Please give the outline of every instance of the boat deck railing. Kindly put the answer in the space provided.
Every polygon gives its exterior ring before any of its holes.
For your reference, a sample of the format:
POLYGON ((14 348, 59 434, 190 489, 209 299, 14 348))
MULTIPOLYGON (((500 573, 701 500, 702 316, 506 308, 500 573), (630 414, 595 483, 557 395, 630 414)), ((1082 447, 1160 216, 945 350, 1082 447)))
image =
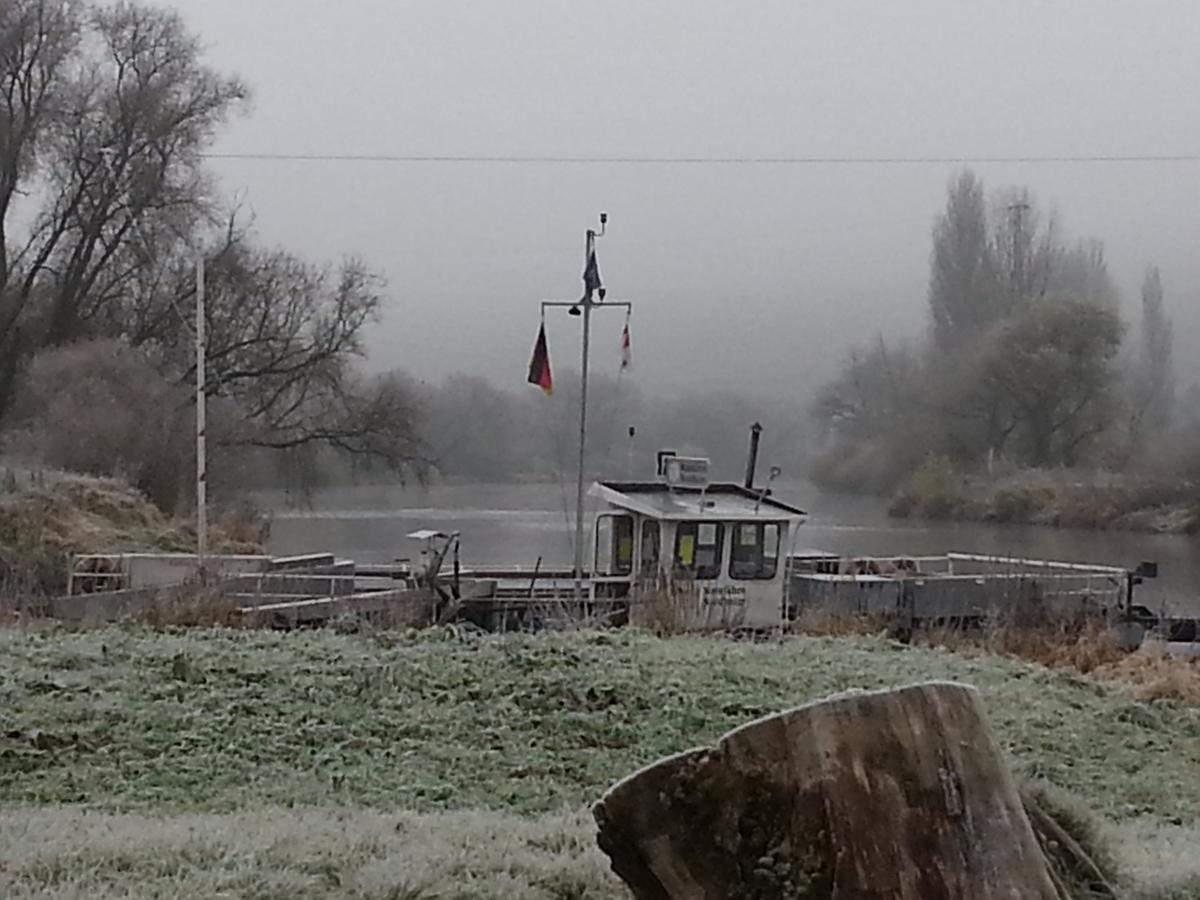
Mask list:
POLYGON ((888 578, 939 577, 1021 577, 1029 575, 1071 577, 1095 577, 1124 580, 1129 570, 1115 566, 1034 559, 1019 557, 953 552, 935 555, 846 556, 813 552, 801 552, 789 556, 789 565, 792 573, 810 575, 864 576, 870 575, 888 578))

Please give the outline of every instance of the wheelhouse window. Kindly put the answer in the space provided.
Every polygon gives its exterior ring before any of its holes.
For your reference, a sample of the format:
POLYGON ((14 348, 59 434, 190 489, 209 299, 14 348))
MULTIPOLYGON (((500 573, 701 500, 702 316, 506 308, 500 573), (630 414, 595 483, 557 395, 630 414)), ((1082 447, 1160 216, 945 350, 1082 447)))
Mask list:
POLYGON ((733 579, 746 580, 769 580, 775 577, 778 566, 780 535, 780 523, 738 523, 734 527, 730 558, 729 574, 733 579))
POLYGON ((713 579, 718 577, 720 573, 724 526, 718 522, 680 522, 676 529, 674 560, 676 569, 690 574, 697 579, 713 579))
POLYGON ((631 574, 633 565, 633 519, 626 515, 602 515, 597 519, 596 528, 595 557, 595 574, 599 576, 622 576, 631 574))

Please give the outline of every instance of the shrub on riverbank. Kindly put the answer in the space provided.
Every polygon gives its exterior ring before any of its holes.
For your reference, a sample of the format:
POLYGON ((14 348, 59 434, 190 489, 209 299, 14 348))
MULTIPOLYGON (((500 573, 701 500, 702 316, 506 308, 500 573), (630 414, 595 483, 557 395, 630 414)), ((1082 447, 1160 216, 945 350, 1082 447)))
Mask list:
POLYGON ((1027 472, 1005 478, 994 479, 960 476, 946 460, 931 460, 919 467, 892 496, 887 507, 890 516, 1103 529, 1112 529, 1163 533, 1192 534, 1200 532, 1200 491, 1195 484, 1090 473, 1076 477, 1069 473, 1027 472))

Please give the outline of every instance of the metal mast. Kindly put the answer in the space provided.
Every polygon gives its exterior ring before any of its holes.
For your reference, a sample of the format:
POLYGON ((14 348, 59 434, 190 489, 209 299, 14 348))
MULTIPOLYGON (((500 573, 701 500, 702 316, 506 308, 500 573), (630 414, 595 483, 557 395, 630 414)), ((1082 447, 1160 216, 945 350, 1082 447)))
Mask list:
MULTIPOLYGON (((595 262, 595 241, 598 234, 590 228, 586 233, 585 252, 585 291, 581 301, 582 315, 581 386, 576 503, 576 518, 573 601, 578 612, 582 597, 582 582, 584 539, 584 506, 586 451, 587 406, 590 340, 590 324, 594 287, 588 283, 588 274, 595 262)), ((602 216, 601 234, 603 233, 606 217, 602 216)))
POLYGON ((590 322, 592 311, 597 308, 615 308, 631 310, 632 304, 628 302, 605 302, 606 291, 601 282, 595 252, 595 239, 605 234, 607 213, 600 213, 600 231, 587 229, 585 244, 584 293, 580 300, 572 302, 546 301, 542 303, 543 316, 546 308, 567 307, 570 315, 582 317, 582 334, 578 456, 577 469, 573 600, 577 607, 583 601, 584 540, 584 505, 586 470, 587 412, 590 343, 590 322))

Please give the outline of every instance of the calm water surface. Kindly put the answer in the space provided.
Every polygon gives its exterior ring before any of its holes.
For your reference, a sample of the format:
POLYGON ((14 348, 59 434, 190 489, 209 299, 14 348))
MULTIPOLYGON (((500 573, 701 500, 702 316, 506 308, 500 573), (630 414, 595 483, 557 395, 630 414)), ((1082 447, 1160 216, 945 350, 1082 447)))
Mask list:
MULTIPOLYGON (((385 562, 414 555, 416 547, 404 535, 420 528, 461 531, 464 564, 534 564, 540 555, 545 566, 572 563, 573 488, 572 484, 506 485, 440 485, 423 488, 360 486, 319 493, 306 508, 293 506, 280 494, 264 498, 274 513, 270 551, 280 554, 326 551, 364 562, 385 562)), ((779 498, 795 503, 810 512, 796 545, 845 555, 936 554, 952 551, 1024 556, 1135 567, 1142 559, 1159 562, 1160 578, 1139 588, 1139 599, 1150 606, 1200 615, 1200 538, 1023 526, 889 520, 879 499, 821 494, 804 483, 786 483, 774 491, 779 498)))

